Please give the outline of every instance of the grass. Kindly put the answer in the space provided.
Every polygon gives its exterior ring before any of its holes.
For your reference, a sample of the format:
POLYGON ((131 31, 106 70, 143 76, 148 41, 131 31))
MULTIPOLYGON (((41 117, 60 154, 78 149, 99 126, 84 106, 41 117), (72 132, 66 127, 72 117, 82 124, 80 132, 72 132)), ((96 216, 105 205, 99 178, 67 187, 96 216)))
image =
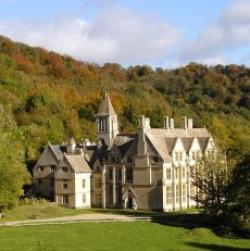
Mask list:
MULTIPOLYGON (((42 219, 58 217, 76 215, 90 213, 107 213, 127 215, 136 216, 150 215, 154 216, 167 215, 164 213, 144 211, 125 210, 107 209, 76 209, 78 210, 67 208, 68 207, 59 206, 53 203, 49 203, 48 201, 44 200, 35 200, 33 201, 28 201, 28 203, 23 203, 11 210, 7 210, 3 213, 5 214, 3 218, 0 218, 0 223, 2 222, 22 220, 29 220, 35 217, 36 215, 36 219, 42 219)), ((198 209, 190 209, 185 211, 185 213, 194 213, 198 209)), ((172 214, 179 214, 177 212, 172 214)))
POLYGON ((2 222, 11 221, 24 220, 28 220, 32 219, 35 214, 36 218, 39 219, 58 217, 65 216, 83 214, 87 213, 91 213, 94 211, 92 210, 84 209, 80 209, 76 210, 57 205, 43 200, 42 201, 38 201, 28 204, 21 204, 11 210, 6 210, 4 213, 4 217, 0 219, 0 223, 2 222))
POLYGON ((228 239, 217 236, 210 230, 206 228, 195 228, 175 227, 163 224, 142 222, 129 222, 125 223, 82 223, 59 225, 33 226, 17 227, 0 227, 0 247, 1 251, 9 251, 13 250, 26 251, 80 251, 86 250, 91 251, 102 251, 117 250, 121 251, 125 250, 148 251, 171 251, 177 250, 182 251, 188 250, 193 251, 204 250, 223 251, 249 250, 250 246, 250 240, 238 239, 228 239))

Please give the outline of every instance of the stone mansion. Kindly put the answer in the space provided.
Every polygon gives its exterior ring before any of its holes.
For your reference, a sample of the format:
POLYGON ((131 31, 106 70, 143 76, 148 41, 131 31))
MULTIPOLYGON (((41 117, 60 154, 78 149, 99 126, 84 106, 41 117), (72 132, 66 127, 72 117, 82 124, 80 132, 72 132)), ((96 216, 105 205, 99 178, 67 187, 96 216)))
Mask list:
POLYGON ((184 128, 175 128, 174 119, 164 116, 164 128, 151 128, 149 118, 141 116, 138 132, 131 134, 120 133, 117 116, 114 110, 108 95, 106 94, 100 105, 96 118, 96 133, 97 139, 96 143, 90 143, 87 139, 77 144, 73 138, 67 144, 57 145, 48 145, 43 152, 33 170, 33 182, 36 193, 58 203, 74 208, 94 207, 111 208, 129 208, 145 210, 156 210, 167 211, 184 209, 196 206, 196 202, 192 199, 197 192, 197 188, 193 185, 191 173, 195 171, 197 161, 203 156, 211 156, 217 150, 212 137, 206 128, 194 128, 192 119, 184 118, 184 128))

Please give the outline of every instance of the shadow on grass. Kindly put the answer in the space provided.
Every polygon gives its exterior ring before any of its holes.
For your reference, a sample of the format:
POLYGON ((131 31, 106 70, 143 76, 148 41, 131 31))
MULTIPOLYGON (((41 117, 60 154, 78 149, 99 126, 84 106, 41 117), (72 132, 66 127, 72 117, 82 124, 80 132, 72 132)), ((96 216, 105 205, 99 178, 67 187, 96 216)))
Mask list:
POLYGON ((215 251, 245 251, 250 250, 247 248, 243 248, 231 247, 222 245, 210 244, 206 244, 190 242, 185 243, 192 248, 197 248, 206 250, 215 251))
POLYGON ((197 214, 177 213, 167 213, 164 215, 158 215, 152 216, 152 222, 161 224, 162 225, 166 225, 176 227, 183 227, 188 229, 199 228, 208 228, 212 229, 215 227, 215 223, 213 219, 203 214, 195 213, 197 214))

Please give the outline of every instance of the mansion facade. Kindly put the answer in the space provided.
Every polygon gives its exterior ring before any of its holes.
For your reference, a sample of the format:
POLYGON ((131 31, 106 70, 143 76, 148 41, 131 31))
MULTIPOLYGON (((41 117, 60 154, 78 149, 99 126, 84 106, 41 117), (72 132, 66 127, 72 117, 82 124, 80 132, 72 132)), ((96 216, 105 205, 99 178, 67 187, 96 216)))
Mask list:
POLYGON ((87 139, 77 144, 73 138, 67 144, 57 145, 48 144, 33 170, 33 182, 36 193, 64 205, 74 208, 94 207, 111 208, 130 208, 142 210, 155 210, 168 211, 186 209, 197 205, 193 198, 198 192, 192 181, 192 173, 196 171, 198 161, 205 156, 212 156, 216 150, 213 138, 206 128, 194 128, 192 119, 184 118, 184 128, 175 128, 174 119, 164 116, 164 128, 151 128, 150 119, 141 115, 138 132, 131 134, 119 133, 118 120, 108 95, 105 96, 100 105, 96 118, 96 127, 97 139, 96 143, 90 143, 87 139))

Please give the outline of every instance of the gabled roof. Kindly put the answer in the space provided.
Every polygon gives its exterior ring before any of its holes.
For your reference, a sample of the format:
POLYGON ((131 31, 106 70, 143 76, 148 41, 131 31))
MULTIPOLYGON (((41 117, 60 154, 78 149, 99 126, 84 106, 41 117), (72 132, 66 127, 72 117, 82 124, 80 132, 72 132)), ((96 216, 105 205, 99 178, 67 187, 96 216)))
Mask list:
POLYGON ((88 173, 93 172, 90 169, 88 164, 85 159, 82 155, 72 154, 74 155, 68 155, 65 153, 64 152, 64 156, 67 162, 76 173, 88 173))
POLYGON ((176 143, 177 139, 177 137, 172 137, 174 138, 166 138, 167 148, 168 153, 171 153, 176 143))
POLYGON ((113 107, 108 94, 105 94, 105 96, 104 100, 101 101, 98 112, 96 115, 97 116, 103 116, 112 115, 116 115, 116 114, 113 107))
POLYGON ((59 160, 59 162, 62 161, 63 157, 63 152, 67 151, 66 150, 66 147, 58 145, 51 145, 49 144, 48 148, 51 150, 58 162, 59 160))
POLYGON ((204 151, 208 143, 209 139, 209 137, 202 137, 198 138, 198 141, 200 146, 202 150, 203 151, 204 151))
POLYGON ((182 138, 183 145, 186 152, 188 152, 191 146, 194 139, 195 138, 182 138))

